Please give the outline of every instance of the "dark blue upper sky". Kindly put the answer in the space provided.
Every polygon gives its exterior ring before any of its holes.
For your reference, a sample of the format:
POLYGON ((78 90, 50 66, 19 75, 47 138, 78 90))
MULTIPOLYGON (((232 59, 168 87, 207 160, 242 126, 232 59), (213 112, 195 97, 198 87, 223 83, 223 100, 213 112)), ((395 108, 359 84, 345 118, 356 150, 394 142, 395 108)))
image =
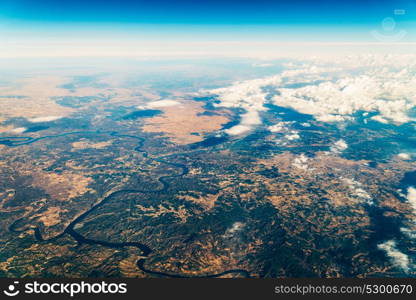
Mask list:
POLYGON ((391 15, 394 9, 406 9, 407 14, 402 17, 408 20, 415 19, 416 0, 402 0, 392 1, 378 0, 356 1, 319 0, 315 1, 299 0, 274 1, 266 0, 239 1, 221 0, 192 0, 155 0, 149 1, 131 0, 0 0, 0 18, 25 21, 56 22, 91 22, 155 24, 307 24, 372 24, 379 22, 381 18, 391 15))
POLYGON ((263 0, 241 1, 218 0, 30 0, 0 0, 0 56, 31 55, 95 55, 96 53, 118 55, 135 55, 139 52, 152 55, 161 51, 183 55, 190 53, 236 53, 268 50, 276 52, 280 48, 270 49, 270 43, 288 44, 293 42, 310 43, 374 43, 394 41, 405 42, 416 42, 416 0, 398 0, 394 1, 380 0, 345 1, 331 0, 289 0, 281 1, 263 0))

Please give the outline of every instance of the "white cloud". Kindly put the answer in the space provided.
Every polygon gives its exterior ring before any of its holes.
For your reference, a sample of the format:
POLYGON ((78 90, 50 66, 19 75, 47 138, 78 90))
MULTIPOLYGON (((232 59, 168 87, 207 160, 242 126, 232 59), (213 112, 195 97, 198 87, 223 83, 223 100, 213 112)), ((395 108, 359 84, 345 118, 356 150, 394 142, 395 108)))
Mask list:
POLYGON ((180 104, 179 102, 174 100, 168 99, 163 99, 165 100, 160 100, 151 102, 146 105, 148 109, 149 108, 156 108, 169 107, 174 106, 180 104))
POLYGON ((244 227, 245 226, 244 223, 239 222, 235 222, 231 227, 227 229, 223 236, 223 238, 224 238, 228 239, 233 237, 236 233, 240 232, 244 227))
POLYGON ((368 192, 363 189, 363 185, 359 182, 349 178, 341 177, 341 180, 348 186, 351 191, 352 195, 361 201, 364 201, 371 205, 374 204, 371 196, 368 192))
MULTIPOLYGON (((400 196, 405 197, 410 205, 412 206, 413 212, 416 216, 416 188, 414 187, 409 187, 407 190, 407 195, 403 194, 402 190, 398 190, 400 196)), ((411 223, 411 228, 410 228, 403 227, 399 229, 410 238, 412 239, 416 239, 416 232, 415 228, 416 222, 414 219, 410 221, 411 223)))
POLYGON ((399 229, 401 230, 401 232, 405 234, 410 238, 412 239, 416 239, 416 231, 414 231, 408 228, 403 227, 399 229))
POLYGON ((396 156, 399 158, 405 160, 410 160, 411 158, 410 154, 406 153, 400 153, 396 156))
POLYGON ((373 117, 374 120, 386 122, 403 123, 413 120, 407 115, 407 111, 416 106, 415 88, 409 88, 409 85, 416 85, 416 80, 411 76, 400 76, 395 72, 391 72, 380 76, 373 74, 367 74, 356 76, 348 76, 334 81, 328 81, 315 85, 309 85, 298 88, 283 88, 279 89, 280 95, 274 96, 274 103, 280 106, 292 108, 302 113, 313 115, 317 120, 325 122, 335 122, 353 119, 353 114, 360 110, 370 112, 379 112, 380 116, 373 117))
POLYGON ((202 91, 202 93, 216 94, 221 102, 214 105, 218 107, 241 108, 246 112, 241 115, 241 121, 239 125, 235 126, 237 128, 231 128, 225 132, 229 134, 236 134, 233 132, 244 132, 252 129, 256 126, 262 123, 259 113, 266 110, 265 106, 267 93, 263 91, 263 87, 268 84, 275 85, 280 82, 280 76, 274 76, 266 79, 261 79, 249 80, 241 82, 238 82, 228 87, 206 91, 202 91))
POLYGON ((279 123, 269 126, 268 125, 268 130, 273 133, 275 133, 283 131, 285 129, 285 125, 284 122, 279 122, 279 123))
POLYGON ((262 123, 260 117, 259 112, 255 110, 251 110, 253 111, 249 111, 241 116, 241 124, 246 125, 258 125, 262 123))
POLYGON ((309 158, 303 154, 302 154, 298 156, 293 160, 292 165, 293 167, 306 171, 308 170, 307 160, 308 162, 309 158))
POLYGON ((11 129, 10 132, 12 133, 21 134, 19 133, 23 133, 28 129, 24 127, 19 127, 17 128, 11 129))
POLYGON ((39 117, 27 119, 31 122, 34 123, 46 122, 49 122, 60 119, 61 118, 63 117, 61 116, 45 116, 43 117, 39 117))
POLYGON ((329 123, 334 122, 339 122, 346 121, 354 119, 353 118, 349 116, 338 115, 330 114, 317 114, 315 117, 317 121, 329 123))
POLYGON ((410 268, 410 260, 408 256, 397 249, 396 243, 394 240, 390 240, 385 242, 378 245, 378 248, 385 251, 388 257, 392 260, 393 264, 402 269, 403 271, 408 272, 410 268))
POLYGON ((388 124, 389 122, 388 120, 383 117, 379 115, 377 115, 370 118, 371 119, 375 121, 377 121, 381 123, 388 124))
POLYGON ((276 124, 268 126, 267 128, 270 132, 275 133, 284 132, 288 132, 289 130, 289 126, 295 123, 296 122, 290 121, 280 121, 282 122, 277 122, 276 124))
POLYGON ((252 129, 251 127, 243 125, 237 125, 225 130, 224 131, 224 132, 230 135, 237 135, 248 132, 249 131, 252 129))
POLYGON ((296 122, 290 121, 282 121, 267 127, 268 130, 273 133, 282 133, 285 135, 284 136, 276 141, 276 143, 285 145, 287 142, 299 139, 300 138, 299 131, 297 130, 290 129, 289 126, 296 122))
POLYGON ((342 139, 341 139, 337 141, 330 147, 331 152, 338 153, 340 153, 348 148, 348 144, 342 139))
POLYGON ((241 119, 240 124, 225 130, 223 131, 226 133, 230 135, 236 135, 247 132, 254 128, 255 125, 258 125, 262 123, 258 111, 254 110, 246 112, 242 116, 241 114, 241 119))
POLYGON ((415 215, 416 213, 416 188, 412 187, 409 187, 407 191, 407 199, 409 203, 412 207, 414 211, 415 215))
POLYGON ((294 131, 291 131, 283 137, 286 139, 290 141, 295 140, 300 138, 300 134, 299 136, 298 131, 292 130, 294 131))
MULTIPOLYGON (((228 87, 207 91, 211 94, 216 94, 220 102, 217 106, 242 108, 248 113, 254 114, 267 110, 263 105, 270 102, 276 105, 293 109, 301 113, 311 115, 317 120, 323 122, 341 122, 354 120, 354 114, 360 111, 364 113, 378 113, 370 119, 380 122, 400 124, 414 120, 407 113, 416 106, 416 62, 416 56, 408 55, 387 56, 383 55, 358 55, 341 58, 319 59, 315 61, 307 60, 301 64, 297 63, 288 65, 288 69, 274 76, 238 82, 228 87), (263 88, 269 87, 277 92, 271 94, 263 88)), ((258 125, 253 123, 252 127, 258 125)))

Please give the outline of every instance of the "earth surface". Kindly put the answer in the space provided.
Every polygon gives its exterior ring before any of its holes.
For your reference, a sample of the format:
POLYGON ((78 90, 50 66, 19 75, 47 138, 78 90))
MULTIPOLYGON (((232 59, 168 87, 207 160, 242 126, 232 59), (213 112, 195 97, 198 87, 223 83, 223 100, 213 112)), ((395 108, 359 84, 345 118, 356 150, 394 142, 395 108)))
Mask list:
POLYGON ((313 58, 260 61, 252 59, 124 60, 94 61, 73 66, 37 67, 3 70, 0 84, 0 277, 414 277, 416 273, 416 109, 416 60, 407 56, 359 56, 328 61, 313 58))

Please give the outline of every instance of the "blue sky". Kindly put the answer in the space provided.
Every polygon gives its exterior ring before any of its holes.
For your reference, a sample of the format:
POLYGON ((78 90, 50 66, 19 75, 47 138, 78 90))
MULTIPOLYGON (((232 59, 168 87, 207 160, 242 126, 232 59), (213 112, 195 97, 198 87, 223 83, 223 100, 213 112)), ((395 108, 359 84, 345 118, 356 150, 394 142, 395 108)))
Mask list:
POLYGON ((355 1, 320 0, 314 1, 295 0, 279 1, 256 0, 252 1, 207 0, 203 1, 163 0, 142 1, 115 0, 0 0, 0 38, 11 44, 26 43, 26 47, 32 43, 69 43, 82 45, 85 41, 89 41, 129 43, 141 41, 162 42, 170 41, 181 42, 259 42, 374 42, 373 30, 383 34, 392 35, 401 30, 407 33, 400 41, 415 42, 416 0, 407 0, 387 1, 383 0, 355 1), (395 22, 393 30, 386 31, 383 22, 387 17, 395 22))
POLYGON ((52 22, 64 23, 69 22, 107 23, 148 24, 264 24, 284 24, 293 25, 297 24, 332 25, 339 25, 344 24, 355 25, 376 24, 380 19, 392 14, 393 9, 406 9, 408 14, 402 17, 407 20, 414 18, 415 1, 407 0, 385 1, 386 0, 348 1, 318 0, 314 1, 296 0, 276 1, 259 0, 253 1, 205 0, 207 1, 161 0, 144 1, 120 0, 116 1, 112 0, 101 1, 97 0, 2 0, 0 5, 2 18, 25 21, 52 22))

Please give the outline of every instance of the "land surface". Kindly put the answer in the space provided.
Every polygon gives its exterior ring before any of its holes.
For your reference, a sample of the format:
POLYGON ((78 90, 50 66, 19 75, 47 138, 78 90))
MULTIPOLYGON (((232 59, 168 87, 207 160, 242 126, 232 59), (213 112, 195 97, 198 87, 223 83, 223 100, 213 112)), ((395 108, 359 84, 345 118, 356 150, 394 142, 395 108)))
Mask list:
MULTIPOLYGON (((238 109, 217 107, 215 97, 200 98, 175 87, 162 91, 148 85, 121 85, 111 77, 32 75, 0 88, 0 241, 0 275, 7 277, 332 277, 386 277, 415 276, 414 270, 397 267, 378 246, 386 240, 400 241, 400 249, 412 258, 416 256, 416 244, 401 228, 415 232, 414 211, 404 195, 403 179, 416 169, 416 161, 399 159, 391 149, 399 144, 407 127, 392 128, 382 125, 372 128, 356 122, 344 128, 317 121, 308 116, 299 114, 299 118, 307 119, 309 126, 299 127, 302 138, 279 144, 283 134, 259 128, 238 136, 224 136, 223 131, 240 118, 238 109), (344 152, 330 150, 341 136, 350 146, 344 152), (175 99, 176 105, 151 104, 166 98, 175 99)), ((274 123, 290 121, 287 110, 277 108, 262 112, 262 118, 274 123)), ((405 143, 415 143, 410 134, 405 143)))

